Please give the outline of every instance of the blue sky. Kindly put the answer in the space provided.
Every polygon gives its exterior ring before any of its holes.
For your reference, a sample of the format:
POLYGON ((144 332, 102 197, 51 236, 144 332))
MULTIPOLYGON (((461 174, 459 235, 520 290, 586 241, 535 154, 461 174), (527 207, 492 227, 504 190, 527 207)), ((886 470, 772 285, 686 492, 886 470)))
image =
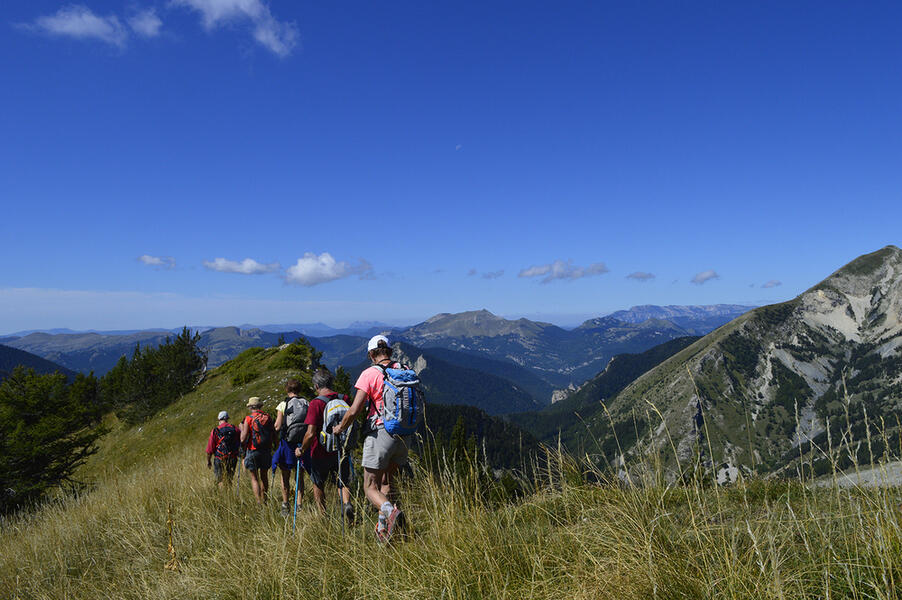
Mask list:
POLYGON ((485 308, 506 316, 531 316, 566 324, 636 304, 768 303, 790 299, 854 257, 900 240, 902 173, 902 4, 887 2, 642 2, 317 3, 282 0, 160 0, 59 2, 36 0, 5 4, 0 47, 0 196, 3 200, 0 332, 57 327, 100 329, 321 321, 340 327, 354 320, 418 321, 435 313, 485 308))

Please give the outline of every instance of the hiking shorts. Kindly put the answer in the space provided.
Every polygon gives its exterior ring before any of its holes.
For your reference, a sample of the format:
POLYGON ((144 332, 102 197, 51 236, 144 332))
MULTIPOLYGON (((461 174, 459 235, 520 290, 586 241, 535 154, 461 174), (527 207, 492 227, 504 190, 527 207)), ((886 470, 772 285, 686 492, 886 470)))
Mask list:
POLYGON ((392 436, 381 427, 366 435, 363 443, 362 466, 367 469, 385 470, 392 464, 400 466, 408 464, 408 452, 409 436, 392 436))
MULTIPOLYGON (((337 454, 331 457, 323 459, 311 459, 309 463, 310 467, 308 473, 313 484, 320 489, 324 489, 326 481, 330 479, 335 479, 335 475, 338 471, 338 461, 337 454)), ((341 468, 341 477, 337 484, 339 488, 351 485, 353 474, 349 457, 343 457, 341 468)))
POLYGON ((271 463, 271 452, 262 450, 248 450, 244 460, 244 465, 247 470, 264 470, 268 469, 271 463))
POLYGON ((215 480, 217 483, 222 481, 224 475, 229 480, 231 480, 235 472, 237 464, 237 456, 221 459, 214 457, 213 460, 213 469, 215 480))

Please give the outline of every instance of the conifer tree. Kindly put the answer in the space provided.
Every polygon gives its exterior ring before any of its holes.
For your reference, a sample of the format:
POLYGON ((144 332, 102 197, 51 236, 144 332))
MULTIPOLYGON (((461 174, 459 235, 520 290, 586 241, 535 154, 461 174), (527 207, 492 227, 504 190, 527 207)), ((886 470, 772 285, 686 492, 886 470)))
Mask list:
POLYGON ((61 374, 39 375, 32 369, 17 367, 10 377, 0 382, 0 513, 6 513, 38 502, 56 487, 77 484, 72 477, 76 468, 96 451, 95 442, 104 431, 100 423, 103 408, 99 400, 99 382, 93 375, 79 374, 71 384, 67 384, 66 377, 61 374))

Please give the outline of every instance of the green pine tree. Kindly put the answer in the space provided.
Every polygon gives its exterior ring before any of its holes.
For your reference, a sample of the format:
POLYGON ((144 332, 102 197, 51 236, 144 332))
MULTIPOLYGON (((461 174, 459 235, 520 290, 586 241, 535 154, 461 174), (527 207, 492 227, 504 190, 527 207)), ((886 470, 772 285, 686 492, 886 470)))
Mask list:
POLYGON ((72 477, 77 467, 96 451, 95 442, 105 431, 101 424, 102 405, 99 399, 99 383, 93 375, 79 374, 70 385, 62 374, 38 375, 34 370, 17 367, 10 377, 0 382, 0 501, 0 513, 5 513, 35 504, 44 498, 54 487, 78 485, 72 477))

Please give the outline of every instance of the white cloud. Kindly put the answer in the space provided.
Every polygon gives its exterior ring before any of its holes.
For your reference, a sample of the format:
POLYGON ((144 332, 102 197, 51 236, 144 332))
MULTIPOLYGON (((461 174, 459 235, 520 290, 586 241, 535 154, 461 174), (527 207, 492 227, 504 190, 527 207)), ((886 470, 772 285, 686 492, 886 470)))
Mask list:
POLYGON ((764 283, 761 287, 766 289, 768 288, 772 288, 777 287, 782 285, 782 282, 777 280, 769 280, 768 282, 764 283))
POLYGON ((587 267, 582 267, 574 266, 571 260, 565 261, 557 260, 552 263, 544 265, 532 266, 526 269, 521 270, 518 276, 522 278, 528 278, 544 276, 540 283, 546 284, 556 280, 573 280, 585 277, 607 273, 609 270, 603 262, 595 263, 587 267))
POLYGON ((643 282, 651 280, 656 277, 654 274, 646 272, 635 272, 628 275, 627 274, 627 278, 643 282))
POLYGON ((233 261, 222 258, 217 258, 212 261, 204 261, 203 264, 208 269, 221 272, 243 274, 249 275, 270 273, 279 270, 280 266, 278 262, 272 263, 264 264, 250 258, 246 258, 241 261, 233 261))
POLYGON ((146 38, 156 37, 160 32, 162 26, 162 22, 156 14, 155 9, 151 8, 140 12, 129 19, 128 22, 131 28, 139 35, 146 38))
POLYGON ((490 280, 499 278, 504 275, 504 270, 500 270, 498 271, 482 273, 482 279, 488 279, 490 280))
POLYGON ((94 39, 120 47, 124 46, 128 37, 128 32, 116 16, 99 16, 95 14, 87 7, 83 5, 72 5, 59 9, 54 15, 38 17, 33 24, 24 25, 25 28, 44 32, 51 35, 79 39, 94 39))
POLYGON ((692 279, 691 283, 698 285, 702 285, 708 281, 715 279, 719 279, 721 277, 713 270, 708 270, 697 273, 692 279))
POLYGON ((472 268, 468 271, 467 275, 468 277, 473 276, 475 276, 477 273, 477 269, 473 268, 472 268))
POLYGON ((173 269, 176 265, 175 258, 166 256, 162 257, 158 257, 145 254, 140 256, 137 260, 147 265, 167 269, 173 269))
POLYGON ((289 55, 297 43, 299 35, 297 27, 293 22, 281 22, 274 18, 268 6, 261 0, 171 0, 172 5, 193 9, 201 15, 203 25, 207 30, 212 30, 225 24, 245 22, 253 26, 253 35, 256 41, 280 57, 289 55))
POLYGON ((362 259, 356 266, 344 261, 336 261, 328 252, 324 252, 318 256, 314 253, 308 252, 303 257, 298 259, 296 264, 287 269, 285 277, 286 282, 306 286, 313 286, 355 275, 359 275, 361 279, 372 277, 372 264, 362 259))

